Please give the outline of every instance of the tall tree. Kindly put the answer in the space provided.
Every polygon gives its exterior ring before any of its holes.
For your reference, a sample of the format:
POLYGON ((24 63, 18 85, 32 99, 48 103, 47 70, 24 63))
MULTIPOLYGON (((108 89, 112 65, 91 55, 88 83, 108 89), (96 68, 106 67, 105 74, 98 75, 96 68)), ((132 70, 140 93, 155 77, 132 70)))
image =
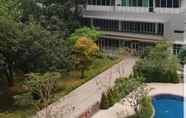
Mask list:
POLYGON ((1 0, 0 3, 0 16, 9 17, 10 19, 10 17, 16 20, 20 18, 21 17, 23 12, 21 8, 21 4, 20 0, 1 0))
POLYGON ((25 73, 34 72, 41 72, 50 70, 55 71, 63 69, 67 69, 72 67, 72 62, 73 57, 71 55, 71 50, 65 43, 63 39, 59 35, 55 34, 53 34, 45 29, 40 25, 33 21, 26 25, 21 25, 13 20, 1 17, 0 18, 0 67, 2 71, 4 71, 6 77, 10 86, 14 86, 14 78, 17 71, 20 71, 25 73))
POLYGON ((21 38, 21 33, 18 27, 20 26, 15 22, 12 20, 6 18, 0 17, 0 54, 1 70, 3 70, 5 74, 7 79, 8 79, 9 85, 12 86, 13 84, 14 74, 14 70, 17 57, 17 53, 19 49, 19 42, 21 38))
POLYGON ((61 30, 66 33, 63 34, 69 34, 69 32, 73 31, 75 27, 78 27, 79 23, 79 19, 81 14, 82 6, 86 1, 87 0, 22 0, 22 4, 23 12, 24 16, 23 17, 24 19, 28 19, 28 15, 32 15, 41 22, 44 27, 51 31, 61 30))

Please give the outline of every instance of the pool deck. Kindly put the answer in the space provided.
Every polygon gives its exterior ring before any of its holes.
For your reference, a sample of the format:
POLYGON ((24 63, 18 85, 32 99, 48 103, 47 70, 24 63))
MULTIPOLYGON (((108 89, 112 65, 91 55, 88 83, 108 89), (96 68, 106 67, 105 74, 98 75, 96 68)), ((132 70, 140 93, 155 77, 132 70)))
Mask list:
MULTIPOLYGON (((150 96, 154 96, 160 94, 169 94, 181 96, 184 96, 184 84, 182 83, 177 84, 167 83, 149 83, 148 82, 147 87, 151 89, 149 93, 150 96)), ((120 103, 116 103, 115 105, 107 110, 102 110, 98 111, 95 115, 92 116, 92 118, 119 118, 118 115, 121 115, 121 118, 122 118, 125 118, 126 116, 134 114, 134 109, 127 105, 129 103, 123 103, 125 104, 120 103)))
POLYGON ((166 83, 150 83, 146 85, 150 88, 151 88, 151 90, 149 94, 151 95, 149 96, 152 96, 160 94, 171 94, 180 96, 184 96, 184 84, 182 83, 176 84, 168 83, 164 84, 166 83))

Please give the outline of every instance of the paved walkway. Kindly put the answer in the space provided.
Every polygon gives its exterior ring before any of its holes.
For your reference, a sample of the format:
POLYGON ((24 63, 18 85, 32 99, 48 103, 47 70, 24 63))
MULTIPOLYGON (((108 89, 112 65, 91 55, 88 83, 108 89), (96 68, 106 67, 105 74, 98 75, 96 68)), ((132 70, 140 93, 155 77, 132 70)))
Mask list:
POLYGON ((100 101, 102 93, 109 87, 112 87, 114 84, 114 82, 117 78, 122 77, 128 77, 132 71, 133 66, 134 66, 137 59, 138 58, 132 57, 125 57, 120 63, 115 65, 109 69, 102 73, 97 76, 88 82, 76 89, 66 96, 57 102, 49 106, 48 108, 44 109, 38 113, 39 118, 76 118, 83 113, 88 110, 91 106, 95 105, 98 101, 100 101))

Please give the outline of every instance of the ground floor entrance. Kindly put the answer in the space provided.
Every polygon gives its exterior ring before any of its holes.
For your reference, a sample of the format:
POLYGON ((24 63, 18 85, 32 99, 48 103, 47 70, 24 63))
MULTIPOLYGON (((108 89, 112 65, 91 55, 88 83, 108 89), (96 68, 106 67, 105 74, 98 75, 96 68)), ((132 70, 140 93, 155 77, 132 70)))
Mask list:
MULTIPOLYGON (((122 49, 123 48, 127 50, 129 52, 135 55, 140 56, 144 54, 146 49, 155 45, 157 43, 153 42, 145 42, 130 40, 116 39, 112 39, 102 38, 98 40, 97 43, 100 48, 109 52, 110 53, 115 53, 118 49, 122 49)), ((172 53, 176 55, 178 55, 180 50, 183 46, 182 45, 174 44, 172 47, 172 53)))
POLYGON ((154 43, 145 42, 133 41, 124 40, 112 39, 108 39, 102 38, 98 40, 97 43, 100 48, 106 50, 111 52, 109 53, 114 53, 116 50, 124 48, 125 49, 131 53, 135 55, 142 55, 146 52, 145 51, 146 48, 154 45, 154 43))

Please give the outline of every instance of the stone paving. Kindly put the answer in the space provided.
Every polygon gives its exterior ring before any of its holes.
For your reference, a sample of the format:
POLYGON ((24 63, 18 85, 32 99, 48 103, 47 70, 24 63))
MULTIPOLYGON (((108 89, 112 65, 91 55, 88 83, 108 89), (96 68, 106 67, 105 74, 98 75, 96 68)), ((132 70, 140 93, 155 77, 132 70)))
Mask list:
POLYGON ((89 109, 92 105, 94 105, 100 101, 102 93, 108 89, 108 88, 113 86, 116 79, 120 77, 127 77, 131 74, 133 66, 134 66, 137 59, 136 57, 126 56, 128 57, 124 57, 123 61, 115 65, 109 69, 95 77, 91 80, 73 91, 69 94, 64 97, 57 102, 44 109, 37 114, 38 117, 33 117, 36 118, 77 118, 83 113, 89 109))

